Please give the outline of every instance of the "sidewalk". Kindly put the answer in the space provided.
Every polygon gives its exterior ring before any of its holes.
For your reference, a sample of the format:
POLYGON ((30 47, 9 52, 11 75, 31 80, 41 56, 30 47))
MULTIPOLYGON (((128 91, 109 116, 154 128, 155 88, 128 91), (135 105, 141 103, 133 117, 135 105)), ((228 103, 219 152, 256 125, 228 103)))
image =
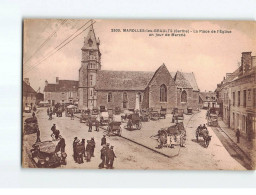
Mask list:
POLYGON ((254 158, 255 160, 255 151, 253 149, 253 140, 249 142, 245 137, 241 136, 240 139, 240 143, 237 143, 236 132, 228 127, 222 120, 219 120, 218 123, 221 129, 227 134, 229 138, 233 140, 242 151, 247 154, 249 158, 253 161, 254 158))

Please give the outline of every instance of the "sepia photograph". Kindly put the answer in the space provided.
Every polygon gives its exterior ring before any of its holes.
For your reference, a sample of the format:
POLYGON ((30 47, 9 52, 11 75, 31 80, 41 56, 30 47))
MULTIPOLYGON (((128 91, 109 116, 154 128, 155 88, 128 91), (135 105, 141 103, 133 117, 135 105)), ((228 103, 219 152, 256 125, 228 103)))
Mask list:
POLYGON ((22 29, 22 130, 22 168, 90 169, 171 170, 255 170, 256 148, 256 21, 214 20, 118 20, 96 19, 24 19, 22 29))

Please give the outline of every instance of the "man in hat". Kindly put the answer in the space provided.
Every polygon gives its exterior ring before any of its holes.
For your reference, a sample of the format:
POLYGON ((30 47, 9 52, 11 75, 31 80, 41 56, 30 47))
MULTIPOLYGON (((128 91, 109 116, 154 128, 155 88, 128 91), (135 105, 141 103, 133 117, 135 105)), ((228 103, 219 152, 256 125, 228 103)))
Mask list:
POLYGON ((106 147, 108 146, 104 145, 103 146, 103 147, 100 152, 101 152, 101 156, 100 157, 102 161, 99 165, 98 167, 101 169, 102 167, 103 169, 106 161, 106 147))
POLYGON ((240 133, 239 129, 237 129, 236 134, 237 139, 237 143, 240 143, 240 133))
POLYGON ((33 118, 35 118, 35 112, 33 112, 32 115, 33 118))
POLYGON ((108 170, 109 168, 112 169, 113 169, 114 158, 116 158, 116 156, 113 150, 113 146, 111 146, 109 150, 108 149, 107 154, 109 161, 107 165, 108 170))
POLYGON ((96 144, 94 138, 92 137, 90 142, 91 146, 91 156, 94 157, 94 150, 96 146, 96 144))
POLYGON ((109 146, 110 148, 110 144, 108 142, 106 145, 106 163, 105 163, 107 167, 109 163, 109 159, 108 152, 110 150, 109 146))
POLYGON ((77 162, 76 148, 76 145, 79 143, 79 139, 76 137, 75 136, 73 143, 73 157, 75 162, 77 162))
POLYGON ((83 153, 84 157, 86 157, 85 150, 85 139, 82 139, 81 143, 83 147, 83 153))
POLYGON ((100 124, 98 120, 96 120, 95 123, 95 129, 96 127, 95 131, 99 132, 99 128, 100 124))
POLYGON ((36 142, 41 142, 40 137, 40 131, 38 127, 37 129, 37 133, 36 131, 37 138, 36 142))
POLYGON ((106 136, 104 134, 101 140, 101 146, 106 145, 106 136))
POLYGON ((92 122, 90 118, 88 121, 88 124, 89 128, 88 132, 92 132, 92 122))
POLYGON ((60 149, 61 153, 65 152, 65 148, 66 144, 65 145, 65 140, 60 134, 59 136, 60 140, 58 144, 60 145, 60 149))
POLYGON ((86 150, 86 154, 87 158, 86 159, 87 162, 90 162, 91 158, 91 153, 92 147, 90 141, 91 140, 87 140, 86 150))

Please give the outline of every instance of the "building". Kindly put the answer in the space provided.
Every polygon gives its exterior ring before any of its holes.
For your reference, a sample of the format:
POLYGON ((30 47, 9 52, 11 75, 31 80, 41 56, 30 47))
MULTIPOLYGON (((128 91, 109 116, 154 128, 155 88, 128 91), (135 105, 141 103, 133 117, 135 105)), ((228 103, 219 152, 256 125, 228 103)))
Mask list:
POLYGON ((192 73, 181 73, 183 72, 170 73, 164 64, 159 67, 155 72, 137 71, 119 71, 101 70, 101 53, 99 48, 100 42, 96 37, 92 25, 87 35, 84 39, 84 44, 82 48, 82 57, 81 66, 79 70, 79 84, 78 88, 79 100, 79 108, 82 109, 93 108, 103 106, 108 109, 120 108, 120 110, 153 108, 155 110, 159 110, 166 107, 168 112, 171 112, 174 107, 178 107, 182 108, 186 111, 188 107, 194 109, 198 109, 198 99, 199 91, 194 74, 192 73))
POLYGON ((200 108, 206 109, 213 108, 219 108, 219 106, 217 102, 217 100, 216 93, 214 92, 208 91, 210 92, 200 92, 199 95, 199 102, 200 108))
POLYGON ((58 103, 63 104, 68 104, 66 103, 74 104, 78 104, 78 81, 70 80, 59 80, 59 77, 56 77, 56 83, 52 84, 53 83, 48 83, 48 81, 45 81, 44 96, 44 101, 47 101, 53 106, 58 103))
POLYGON ((36 102, 36 97, 37 93, 36 92, 30 85, 29 78, 24 78, 23 83, 23 109, 27 106, 31 107, 32 109, 35 106, 36 102))
POLYGON ((236 70, 232 73, 227 73, 222 82, 218 84, 216 89, 218 100, 222 105, 222 114, 223 120, 228 126, 234 130, 240 129, 242 135, 250 139, 253 138, 255 139, 256 125, 256 56, 251 56, 251 52, 243 52, 241 59, 241 66, 236 70))

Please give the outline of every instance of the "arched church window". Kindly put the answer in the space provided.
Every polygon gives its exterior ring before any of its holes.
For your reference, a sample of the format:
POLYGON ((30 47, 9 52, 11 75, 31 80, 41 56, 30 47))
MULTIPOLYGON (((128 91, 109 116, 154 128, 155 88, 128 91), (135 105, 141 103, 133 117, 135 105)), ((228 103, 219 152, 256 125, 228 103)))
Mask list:
POLYGON ((167 102, 167 89, 166 85, 162 84, 160 87, 160 102, 167 102))
POLYGON ((108 94, 108 99, 107 97, 108 101, 108 102, 112 102, 112 93, 110 91, 108 94))
POLYGON ((181 96, 181 102, 187 102, 187 95, 186 91, 182 91, 181 96))

